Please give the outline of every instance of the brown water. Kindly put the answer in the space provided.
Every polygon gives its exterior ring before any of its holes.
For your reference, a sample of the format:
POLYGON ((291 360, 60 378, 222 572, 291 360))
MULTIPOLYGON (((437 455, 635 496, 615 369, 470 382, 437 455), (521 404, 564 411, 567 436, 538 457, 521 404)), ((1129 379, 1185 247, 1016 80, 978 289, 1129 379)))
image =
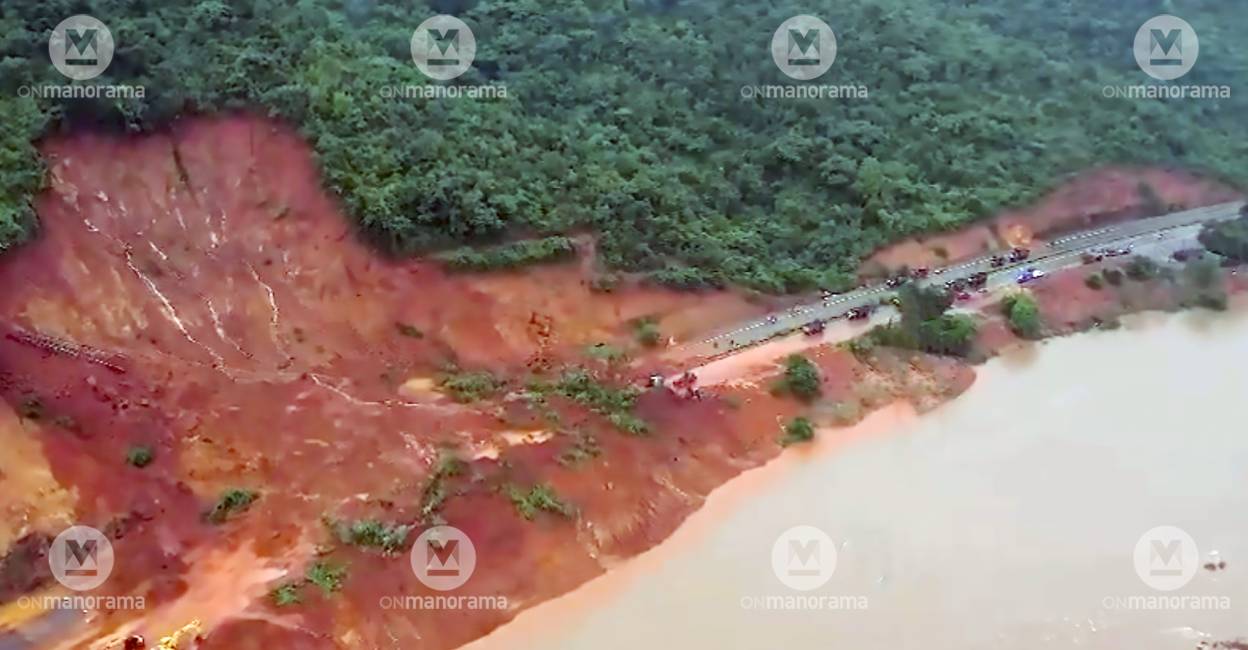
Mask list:
POLYGON ((765 481, 746 475, 756 489, 730 509, 714 508, 716 497, 666 544, 564 598, 539 606, 485 640, 484 647, 610 650, 642 647, 771 649, 880 648, 1195 648, 1201 639, 1248 638, 1248 430, 1241 415, 1248 385, 1248 313, 1152 316, 1134 321, 1123 331, 1065 338, 987 365, 973 390, 935 413, 905 422, 886 435, 859 436, 806 459, 789 454, 758 472, 784 472, 765 481), (771 570, 771 548, 779 533, 801 523, 820 527, 839 545, 839 563, 830 581, 811 595, 866 597, 865 610, 780 610, 743 607, 743 599, 802 594, 783 587, 771 570), (1132 556, 1142 533, 1160 525, 1177 525, 1193 535, 1202 561, 1214 550, 1228 565, 1221 571, 1198 570, 1190 584, 1170 594, 1155 591, 1138 578, 1132 556), (1214 596, 1198 605, 1156 601, 1162 595, 1214 596))

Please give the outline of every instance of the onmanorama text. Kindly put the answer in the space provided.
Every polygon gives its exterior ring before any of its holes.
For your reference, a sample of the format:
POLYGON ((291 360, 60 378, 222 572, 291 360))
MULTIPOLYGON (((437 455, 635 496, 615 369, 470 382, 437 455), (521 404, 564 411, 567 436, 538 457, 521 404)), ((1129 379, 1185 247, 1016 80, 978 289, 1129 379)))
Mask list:
POLYGON ((397 85, 383 86, 380 90, 381 97, 388 99, 433 99, 452 98, 487 99, 504 99, 508 97, 507 87, 501 84, 493 85, 453 85, 427 84, 425 85, 397 85))
POLYGON ((19 599, 19 606, 23 608, 33 608, 43 610, 142 610, 146 608, 145 596, 77 595, 60 595, 58 596, 24 596, 19 599))
POLYGON ((1229 611, 1231 607, 1231 599, 1226 596, 1193 596, 1153 594, 1154 595, 1110 596, 1103 599, 1102 606, 1109 610, 1167 610, 1180 611, 1184 610, 1201 611, 1229 611))
POLYGON ((435 595, 423 596, 383 596, 380 600, 381 609, 426 610, 505 610, 509 608, 507 596, 435 595))
POLYGON ((116 85, 75 84, 60 85, 48 84, 46 85, 22 86, 18 87, 18 95, 23 98, 30 97, 41 99, 47 98, 52 99, 145 99, 146 86, 116 85))
POLYGON ((1231 87, 1226 85, 1134 85, 1130 86, 1106 86, 1102 89, 1102 93, 1106 98, 1129 99, 1229 99, 1231 95, 1231 87))
POLYGON ((741 608, 748 610, 865 610, 870 606, 867 596, 856 595, 821 596, 817 595, 785 595, 783 596, 745 596, 741 598, 741 608))

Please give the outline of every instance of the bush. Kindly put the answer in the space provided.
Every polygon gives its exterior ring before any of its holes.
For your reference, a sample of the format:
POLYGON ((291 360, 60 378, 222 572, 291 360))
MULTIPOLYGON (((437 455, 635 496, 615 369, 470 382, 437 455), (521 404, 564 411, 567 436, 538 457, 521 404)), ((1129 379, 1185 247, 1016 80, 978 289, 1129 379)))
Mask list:
POLYGON ((1085 280, 1085 285, 1089 288, 1097 291, 1102 290, 1105 285, 1105 281, 1100 273, 1091 273, 1085 280))
POLYGON ((553 236, 542 239, 520 241, 496 247, 479 249, 462 248, 437 256, 448 269, 460 271, 491 271, 512 269, 539 263, 546 263, 565 260, 575 256, 575 245, 571 239, 561 236, 553 236))
POLYGON ((1007 317, 1011 330, 1018 336, 1028 339, 1035 339, 1041 337, 1042 325, 1038 306, 1032 295, 1026 292, 1020 292, 1007 297, 1003 302, 1003 310, 1007 317))
POLYGON ((291 606, 301 603, 298 584, 291 583, 280 586, 271 592, 271 599, 276 607, 281 607, 291 606))
POLYGON ((1199 241, 1210 251, 1222 256, 1242 263, 1248 261, 1248 215, 1241 210, 1241 214, 1238 218, 1226 221, 1209 223, 1204 226, 1199 236, 1199 241))
POLYGON ((575 513, 575 508, 561 500, 549 486, 544 484, 538 484, 530 488, 527 492, 515 485, 508 485, 507 494, 520 515, 527 520, 533 520, 539 511, 543 511, 571 518, 575 513))
POLYGON ((346 568, 326 561, 319 561, 310 566, 305 573, 305 577, 308 582, 320 588, 323 594, 327 596, 341 589, 342 583, 346 573, 346 568))
POLYGON ((492 374, 486 371, 477 371, 475 372, 454 372, 444 375, 441 379, 439 385, 445 391, 456 401, 462 403, 468 403, 492 397, 507 384, 503 381, 498 379, 492 374))
POLYGON ((132 466, 138 468, 143 468, 149 465, 154 459, 154 455, 153 450, 148 446, 137 445, 130 448, 127 452, 126 461, 132 466))
POLYGON ((349 524, 344 522, 329 522, 332 530, 341 542, 355 546, 377 549, 387 554, 397 553, 403 546, 413 527, 409 525, 388 524, 373 520, 360 520, 349 524))
POLYGON ((946 314, 937 319, 926 321, 920 327, 920 338, 924 351, 935 354, 959 356, 964 356, 969 353, 973 341, 978 331, 978 327, 974 319, 967 315, 961 314, 952 315, 946 314))
POLYGON ((1127 264, 1126 269, 1127 276, 1133 280, 1141 282, 1150 280, 1156 278, 1159 274, 1161 269, 1157 262, 1150 258, 1142 255, 1137 255, 1127 264))
POLYGON ((224 491, 207 516, 209 521, 219 524, 223 523, 235 514, 240 513, 248 509, 259 496, 257 492, 251 490, 239 488, 232 488, 224 491))
POLYGON ((645 318, 638 321, 635 328, 635 334, 638 342, 647 347, 654 347, 658 345, 662 339, 662 336, 657 323, 653 318, 645 318))
POLYGON ((1118 287, 1122 285, 1125 276, 1121 270, 1113 268, 1103 270, 1103 275, 1105 282, 1112 286, 1118 287))
POLYGON ((813 400, 821 394, 821 378, 817 366, 807 358, 797 354, 786 357, 784 374, 778 386, 782 392, 786 392, 805 401, 813 400))
POLYGON ((557 393, 576 402, 605 417, 621 430, 632 435, 643 435, 649 432, 648 425, 632 413, 640 390, 634 386, 616 388, 600 383, 588 372, 582 369, 565 372, 558 382, 552 386, 538 385, 534 387, 539 391, 552 389, 557 393))
POLYGON ((803 442, 807 442, 813 440, 815 432, 813 425, 807 418, 801 417, 797 417, 785 425, 783 435, 780 442, 782 446, 787 446, 803 442))

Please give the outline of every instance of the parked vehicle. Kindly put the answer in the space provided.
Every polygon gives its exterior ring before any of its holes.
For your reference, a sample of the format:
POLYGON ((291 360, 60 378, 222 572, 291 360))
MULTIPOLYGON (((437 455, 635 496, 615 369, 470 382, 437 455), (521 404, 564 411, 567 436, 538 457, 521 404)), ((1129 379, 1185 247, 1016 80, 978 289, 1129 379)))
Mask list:
POLYGON ((1008 259, 1012 264, 1026 260, 1030 257, 1031 251, 1028 249, 1019 247, 1015 247, 1009 252, 1008 259))
POLYGON ((901 275, 889 279, 886 283, 886 287, 891 288, 896 288, 906 283, 911 279, 907 276, 901 275))
POLYGON ((851 321, 863 320, 869 318, 871 312, 871 308, 866 306, 853 308, 846 312, 845 317, 846 318, 851 321))
POLYGON ((990 260, 990 265, 994 268, 998 268, 1003 267, 1006 263, 1006 258, 1001 255, 994 255, 990 260))
POLYGON ((930 270, 926 267, 918 267, 920 268, 912 269, 911 276, 916 279, 924 279, 928 278, 930 274, 930 270))
POLYGON ((822 320, 815 320, 803 325, 801 329, 802 333, 808 336, 814 336, 823 333, 826 328, 826 323, 822 320))
POLYGON ((1020 285, 1028 283, 1041 278, 1045 277, 1046 273, 1033 267, 1030 267, 1017 276, 1016 281, 1020 285))
POLYGON ((982 271, 974 274, 967 279, 967 286, 974 288, 979 288, 984 287, 987 283, 989 276, 987 272, 983 272, 982 271))
POLYGON ((1098 263, 1104 260, 1104 254, 1097 252, 1086 252, 1082 254, 1082 261, 1084 265, 1098 263))

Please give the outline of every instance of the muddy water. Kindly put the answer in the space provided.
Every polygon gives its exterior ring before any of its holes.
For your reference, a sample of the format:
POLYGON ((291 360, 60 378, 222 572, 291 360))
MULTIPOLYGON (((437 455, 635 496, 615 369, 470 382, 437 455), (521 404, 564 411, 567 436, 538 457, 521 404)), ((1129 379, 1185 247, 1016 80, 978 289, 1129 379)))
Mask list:
POLYGON ((575 604, 576 593, 538 608, 487 639, 499 647, 573 650, 651 647, 716 648, 1195 648, 1201 639, 1248 636, 1248 494, 1248 437, 1241 411, 1248 381, 1248 313, 1225 316, 1185 315, 1134 320, 1124 331, 1072 337, 987 365, 972 391, 933 414, 913 419, 886 435, 859 436, 832 451, 794 462, 773 462, 784 472, 710 524, 694 516, 689 525, 708 529, 677 548, 655 550, 644 571, 623 570, 587 585, 618 579, 611 595, 591 609, 575 604), (866 597, 865 610, 781 611, 742 608, 743 598, 794 594, 771 571, 770 550, 779 533, 799 523, 819 526, 839 544, 839 561, 832 579, 814 595, 866 597), (1137 576, 1132 555, 1142 533, 1158 525, 1177 525, 1193 535, 1202 557, 1216 550, 1228 567, 1215 573, 1202 569, 1175 595, 1216 597, 1204 605, 1231 609, 1157 609, 1158 603, 1125 598, 1159 596, 1137 576), (548 635, 507 635, 543 619, 548 635))

